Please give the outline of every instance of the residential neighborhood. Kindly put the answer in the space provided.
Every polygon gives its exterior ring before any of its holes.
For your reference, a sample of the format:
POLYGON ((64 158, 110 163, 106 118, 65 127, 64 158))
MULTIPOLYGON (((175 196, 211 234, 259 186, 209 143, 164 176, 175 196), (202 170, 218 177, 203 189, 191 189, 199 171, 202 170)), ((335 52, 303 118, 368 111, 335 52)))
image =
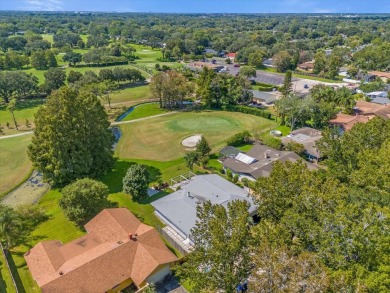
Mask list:
POLYGON ((207 1, 188 2, 147 0, 143 1, 48 1, 2 0, 0 7, 0 293, 99 293, 233 293, 390 292, 389 250, 390 208, 390 6, 379 0, 370 1, 207 1))

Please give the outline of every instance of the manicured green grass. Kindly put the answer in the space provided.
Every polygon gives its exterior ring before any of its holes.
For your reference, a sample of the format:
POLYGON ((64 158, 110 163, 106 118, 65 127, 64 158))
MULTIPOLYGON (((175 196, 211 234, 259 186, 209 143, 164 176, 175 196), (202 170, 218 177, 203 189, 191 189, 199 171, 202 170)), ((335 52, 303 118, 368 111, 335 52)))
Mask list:
MULTIPOLYGON (((26 125, 26 119, 28 119, 29 123, 33 123, 34 118, 34 114, 38 111, 39 107, 44 104, 45 101, 42 99, 28 99, 26 100, 20 101, 17 103, 17 107, 14 113, 16 120, 20 130, 26 131, 30 131, 32 126, 28 127, 26 125)), ((4 134, 8 134, 21 133, 15 129, 13 118, 10 112, 6 110, 6 106, 4 103, 0 105, 0 125, 4 134), (7 121, 10 125, 10 129, 8 129, 6 125, 7 121)))
POLYGON ((15 186, 19 184, 22 179, 23 181, 29 173, 31 169, 32 165, 27 155, 27 147, 30 143, 31 139, 31 135, 26 135, 24 136, 4 139, 0 140, 0 185, 0 196, 15 186))
POLYGON ((112 99, 111 103, 120 103, 132 101, 138 101, 140 102, 149 100, 151 96, 150 92, 150 88, 149 85, 142 85, 144 86, 140 86, 128 87, 113 94, 111 94, 111 99, 112 99))
POLYGON ((209 142, 214 151, 218 150, 224 145, 227 138, 241 131, 246 130, 252 132, 257 131, 265 131, 270 130, 276 126, 276 122, 251 115, 233 112, 211 111, 205 111, 198 113, 179 113, 161 117, 154 118, 129 124, 121 125, 122 137, 119 143, 116 151, 116 155, 122 158, 132 158, 153 160, 160 161, 170 161, 184 156, 186 150, 181 143, 183 139, 196 134, 202 134, 209 142))
POLYGON ((23 255, 31 248, 39 242, 45 240, 59 240, 63 243, 66 243, 86 233, 81 230, 73 223, 67 219, 58 204, 58 201, 60 197, 60 192, 57 190, 52 190, 43 196, 39 203, 39 207, 44 208, 49 216, 49 219, 38 226, 32 233, 28 243, 24 245, 12 249, 12 258, 19 277, 17 281, 19 289, 23 287, 25 291, 23 292, 40 292, 40 290, 35 282, 32 278, 24 259, 23 255))
POLYGON ((287 126, 281 125, 280 125, 275 129, 281 131, 283 136, 284 136, 288 135, 291 131, 291 128, 287 126))
POLYGON ((126 116, 123 120, 124 121, 128 121, 147 117, 165 113, 168 112, 166 109, 161 109, 158 103, 149 103, 147 104, 143 104, 135 107, 133 111, 126 116))
MULTIPOLYGON (((116 67, 126 68, 137 69, 137 68, 130 64, 127 64, 123 65, 108 66, 92 67, 66 67, 65 70, 68 75, 71 70, 79 72, 84 73, 87 71, 92 71, 98 74, 100 70, 104 68, 107 69, 112 69, 116 67)), ((45 79, 44 75, 47 70, 38 70, 33 68, 29 68, 29 69, 24 70, 24 72, 32 74, 38 78, 40 84, 43 84, 45 79)), ((146 78, 150 78, 150 75, 143 71, 141 71, 142 75, 146 78)), ((60 60, 59 65, 63 65, 67 66, 67 64, 61 61, 60 60)), ((87 50, 83 50, 83 53, 87 52, 87 50)), ((59 56, 58 58, 59 60, 63 57, 59 56)))
POLYGON ((161 50, 159 49, 152 49, 151 47, 142 45, 135 44, 131 44, 129 45, 136 49, 136 51, 135 55, 141 58, 135 61, 138 63, 143 63, 147 62, 156 61, 157 58, 161 58, 162 56, 161 50))
POLYGON ((12 293, 16 292, 16 291, 12 282, 11 274, 10 273, 6 265, 5 260, 2 253, 0 253, 0 293, 12 293))

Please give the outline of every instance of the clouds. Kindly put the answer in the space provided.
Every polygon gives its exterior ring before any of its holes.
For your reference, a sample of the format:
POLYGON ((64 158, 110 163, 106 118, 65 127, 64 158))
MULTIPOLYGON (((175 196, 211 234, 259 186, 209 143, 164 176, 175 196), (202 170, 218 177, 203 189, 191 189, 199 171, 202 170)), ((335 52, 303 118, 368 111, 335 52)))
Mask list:
POLYGON ((19 8, 25 10, 42 11, 56 11, 63 10, 63 1, 61 0, 24 0, 23 2, 24 6, 19 8))

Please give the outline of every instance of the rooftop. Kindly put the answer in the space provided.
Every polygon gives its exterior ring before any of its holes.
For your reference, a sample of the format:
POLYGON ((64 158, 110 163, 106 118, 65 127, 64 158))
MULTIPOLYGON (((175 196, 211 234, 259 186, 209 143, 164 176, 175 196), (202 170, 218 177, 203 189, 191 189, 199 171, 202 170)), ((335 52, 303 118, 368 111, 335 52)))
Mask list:
POLYGON ((291 132, 287 137, 282 138, 282 142, 285 144, 289 142, 294 142, 302 144, 305 147, 306 153, 314 157, 319 157, 319 153, 316 147, 316 142, 323 137, 321 131, 312 128, 306 127, 304 127, 291 132))
MULTIPOLYGON (((279 151, 264 145, 255 145, 246 155, 255 159, 257 159, 249 164, 242 162, 238 157, 232 158, 226 158, 223 162, 224 167, 229 169, 236 173, 240 173, 249 175, 256 179, 269 176, 272 170, 273 164, 275 161, 288 162, 286 161, 295 162, 303 159, 293 152, 285 151, 279 151)), ((304 161, 307 165, 309 169, 317 169, 318 167, 311 163, 304 161)))
POLYGON ((191 235, 191 229, 194 227, 197 220, 196 211, 197 206, 209 200, 213 204, 219 204, 225 207, 234 200, 247 200, 250 204, 249 212, 251 213, 255 212, 257 208, 245 190, 241 188, 221 177, 215 174, 210 174, 208 175, 200 175, 193 178, 187 183, 182 185, 181 189, 177 191, 151 203, 158 213, 160 214, 177 228, 181 232, 188 237, 191 235))
POLYGON ((176 261, 177 259, 167 248, 155 229, 140 222, 128 209, 122 208, 115 209, 105 209, 89 222, 85 226, 87 234, 69 243, 64 245, 59 241, 42 241, 25 254, 25 259, 33 277, 41 288, 43 293, 48 292, 106 292, 129 278, 139 287, 153 272, 158 266, 176 261))

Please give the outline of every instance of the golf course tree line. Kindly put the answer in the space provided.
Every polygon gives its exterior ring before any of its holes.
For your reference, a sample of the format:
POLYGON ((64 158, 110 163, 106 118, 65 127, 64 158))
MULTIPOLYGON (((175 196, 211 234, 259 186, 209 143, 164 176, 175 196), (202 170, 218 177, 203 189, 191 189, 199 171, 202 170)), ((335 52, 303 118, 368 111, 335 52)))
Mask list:
POLYGON ((324 162, 329 168, 316 171, 309 171, 303 162, 275 163, 270 176, 266 178, 260 178, 252 184, 254 201, 258 206, 259 224, 253 225, 248 213, 246 204, 242 202, 234 202, 226 209, 218 205, 205 204, 198 207, 198 220, 192 234, 195 244, 195 251, 187 256, 187 262, 177 269, 177 273, 192 284, 197 292, 236 292, 237 285, 248 279, 248 292, 284 292, 288 287, 288 292, 387 292, 390 288, 388 281, 390 277, 388 262, 390 236, 390 198, 388 169, 390 165, 390 137, 389 133, 390 122, 379 118, 375 118, 365 124, 358 124, 350 131, 341 136, 337 132, 330 130, 324 132, 324 136, 319 143, 320 150, 327 158, 324 162))

